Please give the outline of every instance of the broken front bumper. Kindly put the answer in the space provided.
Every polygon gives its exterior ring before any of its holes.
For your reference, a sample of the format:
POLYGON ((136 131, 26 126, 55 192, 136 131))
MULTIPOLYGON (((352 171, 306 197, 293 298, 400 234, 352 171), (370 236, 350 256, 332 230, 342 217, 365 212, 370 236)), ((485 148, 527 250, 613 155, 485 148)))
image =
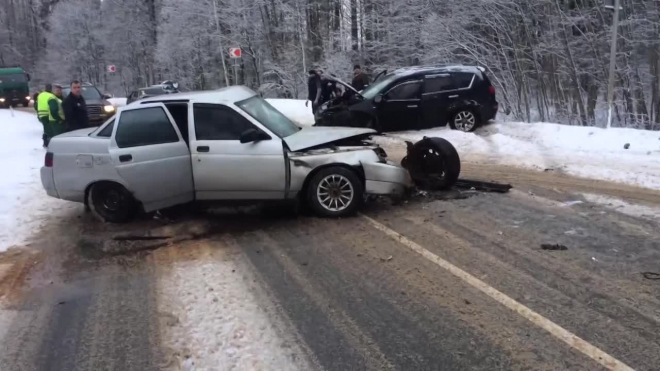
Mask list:
POLYGON ((407 170, 391 161, 384 163, 377 163, 367 162, 361 164, 365 175, 365 191, 367 194, 382 195, 400 195, 404 193, 406 189, 414 185, 410 176, 407 170))

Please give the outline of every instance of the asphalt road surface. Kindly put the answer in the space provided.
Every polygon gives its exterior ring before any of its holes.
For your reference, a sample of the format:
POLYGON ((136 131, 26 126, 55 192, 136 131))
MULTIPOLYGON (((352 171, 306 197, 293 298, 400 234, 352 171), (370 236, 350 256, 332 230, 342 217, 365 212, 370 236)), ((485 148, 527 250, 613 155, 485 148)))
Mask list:
POLYGON ((281 319, 281 327, 302 350, 310 368, 329 370, 660 370, 660 281, 647 279, 640 272, 660 270, 660 231, 657 218, 626 215, 605 205, 591 203, 582 197, 582 192, 610 195, 651 207, 660 207, 660 193, 547 173, 465 164, 465 176, 513 183, 515 189, 507 195, 474 191, 420 194, 394 205, 388 200, 371 201, 359 217, 334 220, 251 212, 211 214, 184 210, 168 217, 174 220, 143 218, 125 227, 97 223, 82 207, 46 222, 29 247, 0 255, 0 294, 5 321, 0 323, 0 370, 145 370, 184 369, 174 364, 172 349, 164 344, 162 327, 168 325, 159 309, 158 278, 177 262, 201 259, 239 259, 242 273, 269 302, 272 316, 281 319), (116 241, 111 238, 120 234, 169 235, 169 240, 116 241), (568 250, 541 250, 541 244, 563 244, 568 250))

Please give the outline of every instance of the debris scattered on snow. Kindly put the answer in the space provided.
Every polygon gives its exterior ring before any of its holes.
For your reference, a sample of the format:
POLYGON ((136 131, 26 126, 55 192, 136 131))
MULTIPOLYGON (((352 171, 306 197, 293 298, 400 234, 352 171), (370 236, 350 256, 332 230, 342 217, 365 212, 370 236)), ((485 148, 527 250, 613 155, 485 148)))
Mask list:
POLYGON ((571 201, 563 203, 562 206, 567 207, 573 206, 575 205, 582 204, 585 202, 577 200, 575 201, 571 201))
POLYGON ((560 244, 542 244, 541 247, 543 250, 558 251, 564 251, 569 249, 565 246, 560 244))
POLYGON ((381 258, 381 261, 384 262, 388 262, 392 260, 393 258, 393 256, 389 256, 386 258, 381 258))
POLYGON ((624 146, 624 149, 629 149, 630 147, 630 143, 626 143, 624 146))

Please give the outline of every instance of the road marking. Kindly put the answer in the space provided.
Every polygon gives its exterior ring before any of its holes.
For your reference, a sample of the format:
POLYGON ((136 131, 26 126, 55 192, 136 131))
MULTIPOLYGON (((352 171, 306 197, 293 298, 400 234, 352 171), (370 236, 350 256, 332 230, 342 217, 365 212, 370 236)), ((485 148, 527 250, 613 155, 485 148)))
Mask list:
POLYGON ((360 215, 376 228, 395 240, 464 281, 510 309, 516 312, 537 326, 547 331, 551 334, 610 370, 623 371, 635 371, 632 368, 572 333, 539 314, 456 266, 395 231, 367 216, 360 215))

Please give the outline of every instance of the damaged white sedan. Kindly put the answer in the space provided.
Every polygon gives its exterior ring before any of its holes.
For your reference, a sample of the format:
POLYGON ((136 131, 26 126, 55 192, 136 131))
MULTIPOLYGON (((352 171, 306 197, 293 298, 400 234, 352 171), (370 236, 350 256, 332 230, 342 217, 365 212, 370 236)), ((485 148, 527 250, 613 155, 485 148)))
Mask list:
POLYGON ((108 222, 123 222, 129 220, 139 209, 148 212, 194 201, 243 201, 298 200, 306 203, 317 215, 329 217, 345 216, 356 212, 367 195, 400 195, 415 183, 440 187, 452 186, 460 171, 460 162, 453 146, 440 138, 429 138, 409 147, 406 169, 387 160, 384 150, 366 140, 377 132, 370 129, 331 127, 313 127, 301 129, 250 89, 243 87, 231 87, 216 91, 175 94, 143 100, 120 109, 116 116, 97 128, 85 129, 60 135, 51 140, 41 174, 42 183, 48 195, 66 200, 85 203, 98 215, 108 222))

